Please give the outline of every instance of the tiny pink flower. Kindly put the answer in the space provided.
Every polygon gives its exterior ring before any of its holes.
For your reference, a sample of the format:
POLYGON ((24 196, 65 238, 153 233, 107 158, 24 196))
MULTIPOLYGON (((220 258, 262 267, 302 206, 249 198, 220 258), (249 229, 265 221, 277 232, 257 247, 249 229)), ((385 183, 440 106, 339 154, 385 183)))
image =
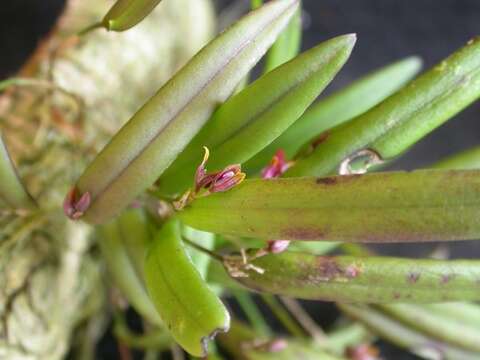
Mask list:
POLYGON ((228 190, 242 182, 245 178, 245 174, 241 172, 241 165, 237 164, 227 166, 224 170, 212 173, 207 173, 205 166, 209 157, 209 152, 208 148, 204 147, 205 153, 204 157, 195 174, 195 193, 197 193, 201 190, 204 189, 208 190, 208 193, 223 192, 228 190))
POLYGON ((222 192, 226 191, 239 184, 246 178, 246 174, 241 172, 241 166, 238 164, 234 165, 230 165, 220 172, 217 173, 212 182, 208 190, 212 193, 218 192, 222 192))
POLYGON ((293 162, 286 160, 285 153, 281 148, 275 154, 272 159, 269 165, 266 166, 262 171, 262 178, 267 179, 279 177, 281 175, 290 167, 293 165, 293 162))
POLYGON ((271 240, 267 242, 267 250, 269 253, 276 254, 280 253, 284 251, 289 247, 290 241, 288 240, 271 240))
POLYGON ((68 193, 65 198, 63 205, 64 212, 66 216, 73 220, 78 220, 84 213, 90 205, 91 201, 91 197, 89 192, 83 193, 85 194, 80 195, 77 188, 73 187, 68 193))

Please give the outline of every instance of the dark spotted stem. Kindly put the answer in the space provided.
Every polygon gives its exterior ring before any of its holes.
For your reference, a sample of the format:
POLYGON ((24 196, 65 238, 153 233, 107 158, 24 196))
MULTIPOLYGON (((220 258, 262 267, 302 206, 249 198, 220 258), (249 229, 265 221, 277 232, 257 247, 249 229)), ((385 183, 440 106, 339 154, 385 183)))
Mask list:
POLYGON ((380 304, 397 302, 402 303, 427 303, 480 300, 480 261, 472 260, 416 260, 388 257, 360 257, 340 256, 336 257, 316 256, 305 253, 286 252, 279 254, 266 256, 252 260, 244 267, 240 258, 234 265, 231 261, 226 268, 232 278, 249 288, 258 291, 304 299, 354 303, 373 303, 380 304))
POLYGON ((445 241, 475 239, 480 238, 480 170, 459 171, 439 170, 424 170, 411 172, 390 172, 320 178, 257 179, 247 180, 227 192, 215 194, 196 200, 179 215, 186 224, 199 229, 224 235, 270 239, 295 240, 321 240, 355 242, 412 242, 441 240, 445 241))

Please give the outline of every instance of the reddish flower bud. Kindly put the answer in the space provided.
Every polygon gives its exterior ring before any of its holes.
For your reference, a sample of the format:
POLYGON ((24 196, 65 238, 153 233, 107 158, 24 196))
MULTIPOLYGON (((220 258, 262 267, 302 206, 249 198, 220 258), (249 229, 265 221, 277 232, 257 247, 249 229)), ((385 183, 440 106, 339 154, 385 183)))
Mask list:
POLYGON ((79 219, 89 207, 91 202, 91 197, 89 192, 83 193, 85 194, 80 195, 77 188, 72 188, 67 194, 63 204, 64 214, 65 212, 66 216, 73 220, 79 219))
POLYGON ((276 254, 280 253, 284 251, 289 247, 290 241, 288 240, 271 240, 267 242, 267 248, 266 250, 270 253, 276 254))
POLYGON ((289 161, 286 161, 285 152, 280 148, 275 154, 272 159, 269 165, 265 167, 262 171, 262 178, 267 179, 278 177, 284 173, 287 169, 293 165, 293 162, 289 161))
POLYGON ((195 193, 199 192, 202 189, 206 189, 210 193, 221 192, 226 191, 243 181, 246 175, 241 172, 241 166, 237 164, 228 166, 221 171, 208 174, 205 166, 209 157, 209 152, 208 148, 204 147, 205 153, 204 157, 195 174, 195 193))
POLYGON ((238 165, 230 165, 220 172, 216 174, 209 189, 211 193, 219 192, 223 192, 228 190, 242 182, 245 178, 246 174, 241 172, 241 166, 237 164, 238 165))

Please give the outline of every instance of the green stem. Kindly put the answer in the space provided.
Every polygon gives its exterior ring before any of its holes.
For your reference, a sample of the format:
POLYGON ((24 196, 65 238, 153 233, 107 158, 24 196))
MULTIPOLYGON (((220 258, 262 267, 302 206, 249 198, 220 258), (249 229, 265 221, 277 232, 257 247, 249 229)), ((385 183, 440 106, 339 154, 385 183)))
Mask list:
POLYGON ((268 294, 259 294, 262 299, 268 306, 274 315, 291 334, 296 337, 305 337, 305 333, 302 328, 301 328, 290 314, 284 309, 275 296, 268 294))
POLYGON ((240 290, 232 289, 231 292, 235 299, 238 303, 242 309, 250 323, 256 332, 260 333, 263 336, 271 336, 272 332, 265 320, 260 310, 259 310, 250 293, 240 290))

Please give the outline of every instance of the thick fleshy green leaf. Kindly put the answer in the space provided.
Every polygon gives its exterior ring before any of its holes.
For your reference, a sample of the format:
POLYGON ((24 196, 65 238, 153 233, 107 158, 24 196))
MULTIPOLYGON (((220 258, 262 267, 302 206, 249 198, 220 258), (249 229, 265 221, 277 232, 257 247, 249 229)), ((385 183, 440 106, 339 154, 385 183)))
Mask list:
POLYGON ((264 256, 250 261, 251 266, 245 266, 240 258, 233 258, 226 262, 226 268, 232 277, 247 287, 254 290, 304 299, 357 303, 427 303, 466 300, 480 300, 480 294, 478 280, 480 276, 480 261, 470 260, 454 260, 410 259, 383 257, 360 257, 342 256, 332 257, 318 256, 297 252, 285 252, 280 254, 264 256))
POLYGON ((396 91, 415 75, 421 69, 421 60, 416 57, 410 57, 394 63, 372 73, 356 81, 344 88, 320 100, 309 108, 298 120, 279 137, 261 152, 244 164, 244 169, 251 173, 257 172, 268 163, 278 149, 284 149, 287 158, 292 158, 304 143, 312 144, 314 138, 318 138, 322 133, 363 113, 379 103, 396 91))
POLYGON ((16 171, 15 165, 13 164, 3 140, 1 133, 0 134, 0 198, 5 204, 7 206, 13 209, 31 209, 36 207, 35 202, 22 183, 16 171))
POLYGON ((393 305, 384 305, 380 307, 384 312, 412 328, 428 335, 436 338, 446 343, 471 351, 480 353, 480 328, 478 325, 474 327, 468 325, 461 320, 452 319, 428 310, 428 308, 411 304, 395 304, 393 305))
POLYGON ((279 36, 268 52, 265 58, 264 71, 266 73, 283 64, 294 58, 300 51, 302 36, 302 10, 300 5, 295 15, 294 15, 285 29, 279 36))
POLYGON ((108 271, 115 284, 133 307, 141 315, 150 322, 159 325, 163 324, 143 285, 143 280, 139 275, 138 271, 134 263, 134 259, 129 256, 125 244, 131 241, 140 235, 133 232, 126 232, 127 225, 122 224, 122 219, 120 218, 99 227, 99 239, 98 243, 104 259, 106 263, 108 271))
POLYGON ((247 15, 207 45, 148 101, 113 138, 81 176, 76 186, 76 192, 80 197, 88 193, 90 198, 90 207, 82 212, 86 221, 94 223, 102 223, 117 214, 155 181, 180 153, 209 118, 216 107, 228 98, 238 83, 262 56, 288 22, 298 6, 298 0, 274 0, 247 15))
POLYGON ((211 169, 220 169, 230 164, 243 163, 260 151, 297 120, 329 83, 347 60, 355 43, 355 35, 349 34, 329 40, 295 58, 295 59, 265 75, 223 104, 157 183, 160 193, 177 195, 191 186, 196 168, 202 159, 203 153, 202 146, 207 146, 212 154, 207 166, 211 169))
POLYGON ((431 167, 434 169, 456 169, 460 170, 465 169, 480 169, 480 147, 475 147, 465 151, 451 156, 436 163, 431 167))
POLYGON ((304 240, 326 240, 356 242, 406 242, 444 240, 478 239, 480 235, 480 172, 476 170, 455 171, 445 170, 424 170, 411 172, 390 172, 320 178, 296 178, 261 180, 257 179, 247 180, 227 192, 215 194, 193 201, 179 216, 190 226, 203 230, 221 234, 269 239, 304 240))
POLYGON ((152 12, 155 7, 159 4, 161 0, 118 0, 110 9, 103 19, 102 24, 107 30, 116 31, 121 31, 128 30, 142 21, 146 16, 152 12))
POLYGON ((147 289, 162 319, 167 326, 172 336, 186 351, 195 356, 207 356, 208 341, 214 338, 217 332, 228 331, 230 320, 229 314, 222 302, 208 287, 186 253, 181 240, 180 223, 174 219, 165 224, 155 237, 154 242, 148 252, 145 269, 147 289))
POLYGON ((480 39, 473 39, 463 48, 459 50, 429 71, 411 82, 401 90, 387 99, 377 106, 331 132, 313 151, 310 155, 300 160, 284 174, 288 177, 312 175, 323 176, 336 172, 340 163, 348 157, 355 156, 359 151, 367 149, 373 150, 382 160, 389 160, 399 155, 422 138, 480 97, 480 39))
POLYGON ((480 354, 476 352, 471 352, 463 350, 427 336, 418 331, 411 328, 391 318, 379 311, 370 308, 343 304, 339 304, 340 309, 350 317, 363 324, 373 332, 381 337, 422 357, 427 359, 464 360, 475 360, 479 358, 480 354))

